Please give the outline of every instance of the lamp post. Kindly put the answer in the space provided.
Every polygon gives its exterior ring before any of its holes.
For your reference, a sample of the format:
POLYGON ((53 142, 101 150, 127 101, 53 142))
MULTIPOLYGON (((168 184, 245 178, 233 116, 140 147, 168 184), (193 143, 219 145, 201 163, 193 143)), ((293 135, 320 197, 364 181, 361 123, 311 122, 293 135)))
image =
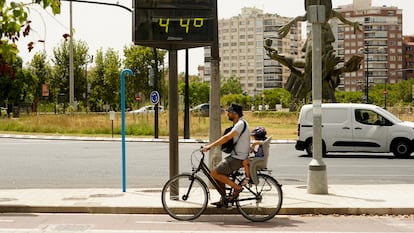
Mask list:
POLYGON ((365 55, 365 59, 364 57, 365 63, 365 87, 364 92, 363 103, 369 103, 369 96, 368 98, 369 90, 369 50, 368 45, 369 44, 365 43, 365 48, 360 48, 359 51, 360 53, 364 53, 365 55))
POLYGON ((93 55, 90 55, 86 54, 85 59, 85 101, 86 109, 88 106, 88 80, 87 76, 88 68, 88 63, 92 63, 93 61, 93 55))
MULTIPOLYGON (((374 52, 377 54, 381 53, 381 54, 386 52, 384 47, 379 47, 374 51, 375 50, 370 50, 370 46, 366 41, 365 46, 365 48, 361 48, 359 49, 359 53, 363 53, 366 55, 364 59, 365 61, 365 85, 364 96, 365 94, 363 101, 365 103, 369 103, 369 62, 370 58, 369 57, 372 52, 374 52)), ((385 85, 384 96, 386 92, 386 87, 385 85)), ((386 84, 387 79, 386 77, 385 82, 386 84)))
POLYGON ((386 85, 387 83, 387 79, 385 79, 384 86, 384 90, 383 95, 384 93, 384 109, 388 108, 387 107, 387 103, 386 100, 387 102, 387 97, 388 93, 386 85))

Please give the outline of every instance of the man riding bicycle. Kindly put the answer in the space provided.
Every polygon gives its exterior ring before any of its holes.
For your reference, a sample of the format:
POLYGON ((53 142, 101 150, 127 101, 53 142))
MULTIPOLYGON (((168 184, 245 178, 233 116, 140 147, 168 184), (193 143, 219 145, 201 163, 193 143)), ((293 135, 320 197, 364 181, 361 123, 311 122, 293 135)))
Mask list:
MULTIPOLYGON (((231 201, 235 199, 243 189, 243 188, 235 183, 229 179, 229 175, 243 166, 243 160, 247 159, 249 154, 250 148, 250 131, 248 127, 248 123, 244 120, 242 106, 235 104, 231 104, 227 111, 228 119, 233 122, 234 125, 231 131, 221 137, 215 141, 203 147, 203 152, 207 152, 210 148, 221 145, 225 143, 229 140, 233 140, 233 143, 236 143, 230 155, 223 159, 215 168, 211 170, 212 177, 216 180, 223 192, 225 191, 225 184, 226 184, 232 187, 234 191, 231 195, 230 200, 231 201)), ((211 203, 218 207, 222 207, 222 201, 211 203)))

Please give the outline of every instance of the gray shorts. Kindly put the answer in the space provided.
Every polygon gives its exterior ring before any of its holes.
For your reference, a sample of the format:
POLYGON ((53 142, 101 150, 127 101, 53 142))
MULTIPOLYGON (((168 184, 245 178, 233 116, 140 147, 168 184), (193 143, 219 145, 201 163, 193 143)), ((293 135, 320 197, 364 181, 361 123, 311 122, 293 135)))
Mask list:
POLYGON ((228 176, 234 171, 237 170, 242 167, 242 160, 237 159, 230 156, 228 156, 225 158, 219 163, 215 169, 218 172, 216 173, 222 174, 228 176))

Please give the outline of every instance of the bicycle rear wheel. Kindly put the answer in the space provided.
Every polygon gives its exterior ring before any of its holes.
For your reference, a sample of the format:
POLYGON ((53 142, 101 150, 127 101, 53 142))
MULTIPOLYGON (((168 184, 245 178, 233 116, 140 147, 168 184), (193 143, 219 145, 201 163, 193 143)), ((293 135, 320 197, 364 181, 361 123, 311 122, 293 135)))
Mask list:
POLYGON ((170 179, 164 186, 162 190, 162 201, 163 209, 173 218, 179 220, 192 220, 198 218, 205 210, 207 206, 208 202, 208 194, 207 187, 205 183, 201 178, 194 176, 190 174, 180 174, 170 179))
POLYGON ((251 221, 256 222, 263 222, 272 219, 280 210, 282 205, 283 197, 281 186, 274 178, 268 175, 262 174, 258 174, 258 184, 256 185, 252 184, 251 186, 247 185, 244 189, 239 195, 238 199, 236 200, 236 204, 239 211, 243 216, 251 221))

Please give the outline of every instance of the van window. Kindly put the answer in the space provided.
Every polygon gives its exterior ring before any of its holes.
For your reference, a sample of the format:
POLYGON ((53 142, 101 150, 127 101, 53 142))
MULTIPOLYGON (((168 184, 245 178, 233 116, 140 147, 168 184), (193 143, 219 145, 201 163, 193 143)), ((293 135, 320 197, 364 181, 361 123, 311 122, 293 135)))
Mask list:
POLYGON ((371 125, 390 125, 390 123, 386 118, 379 114, 371 110, 363 109, 355 109, 355 119, 362 124, 371 125))

